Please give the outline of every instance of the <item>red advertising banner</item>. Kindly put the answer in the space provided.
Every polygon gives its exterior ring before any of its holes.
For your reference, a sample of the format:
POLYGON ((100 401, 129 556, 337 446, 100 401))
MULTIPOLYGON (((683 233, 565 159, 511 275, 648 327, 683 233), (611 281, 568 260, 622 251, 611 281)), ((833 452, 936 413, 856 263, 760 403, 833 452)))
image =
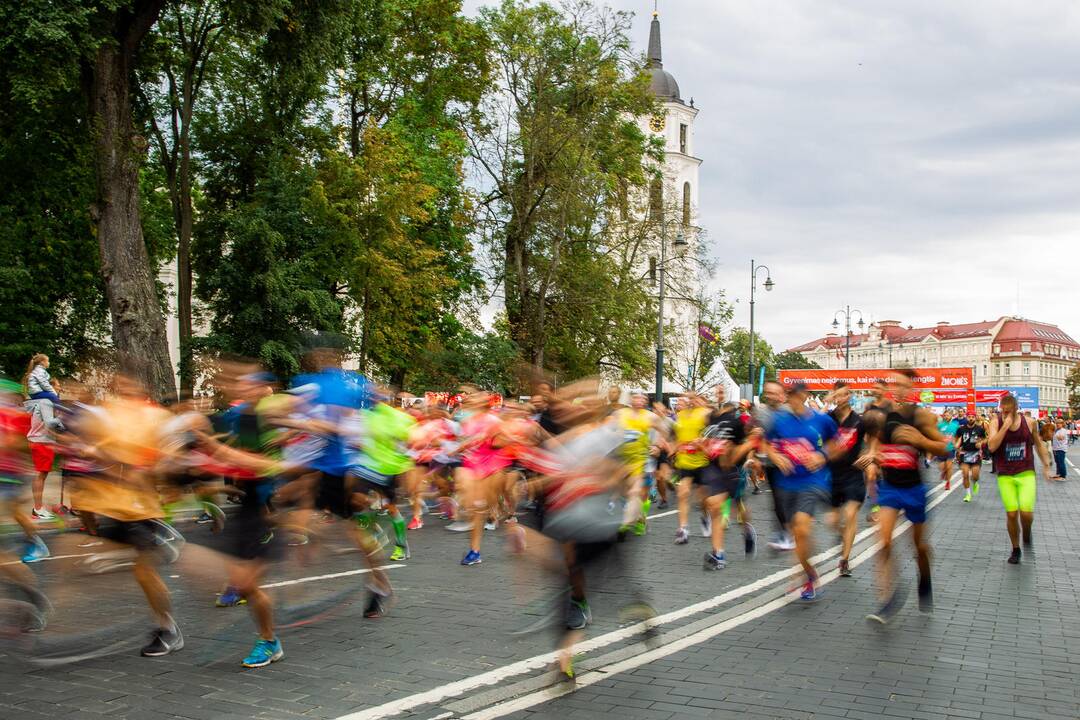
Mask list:
MULTIPOLYGON (((778 370, 778 381, 785 387, 789 387, 796 382, 802 382, 812 391, 831 391, 836 382, 845 381, 852 390, 870 390, 879 382, 883 382, 890 371, 886 369, 851 369, 847 370, 778 370)), ((973 372, 971 368, 915 368, 914 390, 955 390, 964 392, 966 401, 967 391, 974 390, 973 372)))

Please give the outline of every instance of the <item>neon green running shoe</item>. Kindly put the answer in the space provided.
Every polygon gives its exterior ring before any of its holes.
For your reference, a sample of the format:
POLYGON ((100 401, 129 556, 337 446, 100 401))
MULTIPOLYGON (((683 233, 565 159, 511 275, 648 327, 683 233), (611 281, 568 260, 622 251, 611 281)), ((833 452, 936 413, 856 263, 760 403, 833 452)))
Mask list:
POLYGON ((978 495, 980 487, 980 485, 978 481, 974 481, 972 484, 972 495, 978 495))
POLYGON ((390 560, 395 562, 411 558, 407 547, 400 545, 396 545, 390 556, 390 560))
POLYGON ((642 536, 646 534, 647 530, 647 525, 646 520, 643 518, 636 521, 633 525, 632 529, 634 534, 638 536, 642 536))

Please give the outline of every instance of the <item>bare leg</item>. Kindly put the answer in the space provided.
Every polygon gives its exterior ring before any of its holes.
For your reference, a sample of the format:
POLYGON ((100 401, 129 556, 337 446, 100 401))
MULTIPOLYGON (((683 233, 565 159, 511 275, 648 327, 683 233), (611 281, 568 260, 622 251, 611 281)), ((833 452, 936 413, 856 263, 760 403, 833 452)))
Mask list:
POLYGON ((842 538, 842 547, 841 558, 845 560, 849 559, 856 534, 857 526, 857 518, 861 503, 849 501, 842 508, 843 517, 842 538))
POLYGON ((1012 548, 1016 550, 1020 545, 1019 513, 1016 511, 1006 513, 1006 526, 1012 548))
POLYGON ((878 566, 878 587, 879 597, 884 604, 892 596, 893 582, 892 535, 898 516, 898 509, 887 507, 882 507, 878 514, 879 541, 881 546, 880 559, 878 566))
POLYGON ((1022 532, 1022 536, 1026 544, 1030 542, 1032 535, 1032 526, 1034 517, 1034 513, 1021 511, 1019 514, 1022 532))
POLYGON ((683 478, 676 486, 678 509, 679 528, 683 528, 688 527, 689 505, 692 482, 690 478, 683 478))
POLYGON ((151 560, 146 553, 140 552, 137 557, 133 570, 134 577, 144 593, 153 614, 159 626, 164 629, 173 629, 171 602, 168 589, 159 576, 151 560))
POLYGON ((929 543, 927 542, 924 523, 915 523, 912 527, 912 537, 915 548, 915 552, 918 568, 920 581, 930 578, 930 561, 931 553, 929 543))
POLYGON ((796 555, 806 574, 810 577, 816 577, 816 572, 810 561, 813 552, 812 535, 812 516, 803 512, 796 512, 791 521, 791 527, 796 546, 796 555))
POLYGON ((728 493, 719 493, 714 495, 707 497, 704 502, 707 511, 712 518, 711 531, 711 541, 714 554, 721 554, 724 550, 724 540, 725 524, 722 520, 721 515, 724 504, 728 497, 728 493))
POLYGON ((37 473, 32 482, 32 490, 34 509, 39 510, 43 508, 43 495, 45 482, 48 475, 48 471, 45 471, 37 473))

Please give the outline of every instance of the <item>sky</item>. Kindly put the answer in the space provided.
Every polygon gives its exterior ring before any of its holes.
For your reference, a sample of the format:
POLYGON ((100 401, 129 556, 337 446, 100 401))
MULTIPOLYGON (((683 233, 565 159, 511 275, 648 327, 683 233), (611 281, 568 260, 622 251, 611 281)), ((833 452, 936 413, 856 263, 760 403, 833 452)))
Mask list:
MULTIPOLYGON (((754 326, 778 351, 827 334, 836 311, 850 305, 869 320, 890 319, 917 326, 980 321, 1015 314, 1056 325, 1080 340, 1080 58, 1080 4, 1070 0, 1019 3, 1008 0, 659 0, 664 66, 701 111, 695 122, 695 151, 702 160, 698 216, 718 265, 713 284, 735 303, 735 325, 747 326, 751 258, 768 266, 776 286, 770 294, 758 291, 754 326)), ((597 0, 616 9, 635 12, 632 37, 643 54, 647 43, 653 0, 597 0)), ((486 3, 464 0, 467 14, 486 3)))

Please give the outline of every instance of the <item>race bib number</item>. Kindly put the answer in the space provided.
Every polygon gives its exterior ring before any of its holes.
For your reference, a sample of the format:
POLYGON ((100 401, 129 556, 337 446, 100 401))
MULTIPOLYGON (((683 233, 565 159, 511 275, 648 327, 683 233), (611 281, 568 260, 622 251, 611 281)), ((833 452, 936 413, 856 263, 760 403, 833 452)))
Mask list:
POLYGON ((838 441, 845 451, 850 451, 855 447, 858 437, 858 431, 854 428, 839 428, 838 433, 838 441))
POLYGON ((1026 444, 1021 442, 1022 443, 1008 443, 1005 447, 1005 459, 1009 462, 1024 461, 1026 458, 1026 444))
POLYGON ((790 459, 795 465, 807 467, 813 455, 818 454, 809 441, 803 438, 781 441, 779 448, 780 452, 790 459))
POLYGON ((917 469, 918 465, 918 452, 913 446, 903 445, 883 444, 880 451, 882 467, 894 469, 917 469))

